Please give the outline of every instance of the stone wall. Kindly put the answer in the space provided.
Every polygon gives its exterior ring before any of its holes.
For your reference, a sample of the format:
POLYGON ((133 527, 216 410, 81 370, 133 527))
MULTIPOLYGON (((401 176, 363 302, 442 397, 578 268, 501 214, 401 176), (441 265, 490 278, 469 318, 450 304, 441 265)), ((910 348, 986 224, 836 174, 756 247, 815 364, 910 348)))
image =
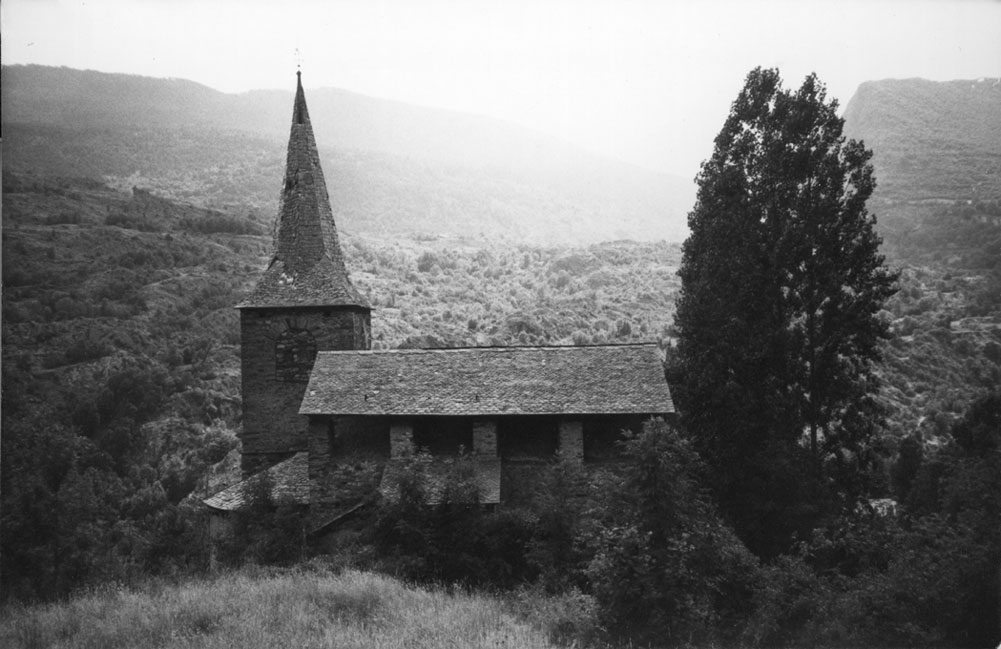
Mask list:
MULTIPOLYGON (((408 455, 413 449, 414 421, 388 417, 310 416, 308 429, 311 514, 315 521, 329 520, 365 500, 376 496, 388 460, 408 455)), ((557 428, 560 452, 569 460, 583 463, 587 475, 626 470, 620 454, 612 451, 623 430, 642 427, 642 416, 609 416, 552 420, 557 428), (594 452, 596 439, 600 449, 607 450, 594 461, 588 457, 588 446, 594 452)), ((501 462, 501 503, 510 506, 527 506, 538 493, 554 455, 550 453, 529 458, 505 459, 501 462)), ((500 430, 496 419, 471 419, 467 420, 472 430, 472 451, 475 456, 497 458, 504 431, 500 430)))
POLYGON ((582 422, 578 420, 561 420, 559 427, 559 449, 564 458, 578 463, 583 462, 584 456, 584 447, 582 422))
POLYGON ((398 422, 391 423, 389 430, 390 457, 396 459, 408 456, 414 451, 413 432, 413 427, 409 422, 398 422))
POLYGON ((473 453, 478 456, 483 456, 496 457, 498 454, 497 437, 497 422, 493 420, 473 422, 473 453))
POLYGON ((309 464, 311 516, 315 522, 332 517, 349 510, 361 502, 375 495, 389 454, 389 420, 381 418, 310 416, 309 421, 309 464))
POLYGON ((351 307, 312 307, 306 308, 266 309, 241 309, 241 353, 243 424, 240 436, 242 445, 241 466, 245 476, 308 447, 307 422, 298 412, 308 379, 307 365, 310 369, 315 356, 313 349, 322 351, 370 348, 370 314, 367 310, 351 307), (283 358, 296 360, 297 368, 281 367, 283 358), (297 341, 303 341, 302 350, 291 350, 287 347, 297 341))

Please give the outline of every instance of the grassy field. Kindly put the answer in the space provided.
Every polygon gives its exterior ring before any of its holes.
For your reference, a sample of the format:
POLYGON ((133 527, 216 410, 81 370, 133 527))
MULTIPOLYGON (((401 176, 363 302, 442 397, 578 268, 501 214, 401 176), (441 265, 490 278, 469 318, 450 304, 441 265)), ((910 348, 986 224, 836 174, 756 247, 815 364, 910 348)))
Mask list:
POLYGON ((175 647, 269 649, 276 647, 400 648, 484 647, 496 648, 551 647, 550 631, 532 623, 529 618, 538 616, 546 606, 529 606, 483 595, 446 592, 408 586, 386 576, 350 570, 340 574, 300 570, 264 573, 245 570, 212 578, 189 581, 178 585, 152 584, 141 590, 107 588, 78 596, 64 602, 35 606, 9 605, 0 611, 0 646, 11 648, 58 647, 175 647))

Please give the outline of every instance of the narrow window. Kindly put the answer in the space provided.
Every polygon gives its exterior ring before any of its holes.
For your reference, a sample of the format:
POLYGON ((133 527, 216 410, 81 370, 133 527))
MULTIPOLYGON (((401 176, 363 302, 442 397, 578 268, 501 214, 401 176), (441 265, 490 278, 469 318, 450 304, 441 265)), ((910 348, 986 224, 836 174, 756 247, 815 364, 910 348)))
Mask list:
POLYGON ((313 337, 308 331, 300 329, 289 329, 279 335, 276 345, 276 377, 278 381, 301 382, 308 381, 317 352, 316 342, 313 337))

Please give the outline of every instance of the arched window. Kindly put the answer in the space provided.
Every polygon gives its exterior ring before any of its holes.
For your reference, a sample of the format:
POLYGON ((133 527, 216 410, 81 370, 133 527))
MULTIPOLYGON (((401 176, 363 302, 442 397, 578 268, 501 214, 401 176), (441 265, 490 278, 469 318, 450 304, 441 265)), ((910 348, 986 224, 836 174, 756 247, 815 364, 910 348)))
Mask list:
POLYGON ((317 349, 316 343, 313 337, 308 331, 300 329, 289 329, 280 334, 276 343, 276 378, 280 381, 307 381, 315 360, 317 349))

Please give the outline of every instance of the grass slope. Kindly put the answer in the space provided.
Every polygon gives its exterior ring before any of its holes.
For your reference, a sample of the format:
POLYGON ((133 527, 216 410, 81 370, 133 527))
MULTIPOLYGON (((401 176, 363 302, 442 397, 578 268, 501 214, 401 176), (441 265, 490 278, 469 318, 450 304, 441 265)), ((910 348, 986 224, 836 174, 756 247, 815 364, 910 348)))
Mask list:
POLYGON ((138 591, 109 588, 78 596, 64 602, 34 606, 9 606, 0 614, 0 645, 13 649, 91 647, 113 648, 156 647, 271 649, 275 647, 402 648, 410 649, 452 647, 487 648, 551 647, 545 633, 516 618, 501 600, 482 595, 445 592, 407 586, 391 578, 371 573, 348 571, 338 575, 300 570, 261 576, 248 571, 138 591))

